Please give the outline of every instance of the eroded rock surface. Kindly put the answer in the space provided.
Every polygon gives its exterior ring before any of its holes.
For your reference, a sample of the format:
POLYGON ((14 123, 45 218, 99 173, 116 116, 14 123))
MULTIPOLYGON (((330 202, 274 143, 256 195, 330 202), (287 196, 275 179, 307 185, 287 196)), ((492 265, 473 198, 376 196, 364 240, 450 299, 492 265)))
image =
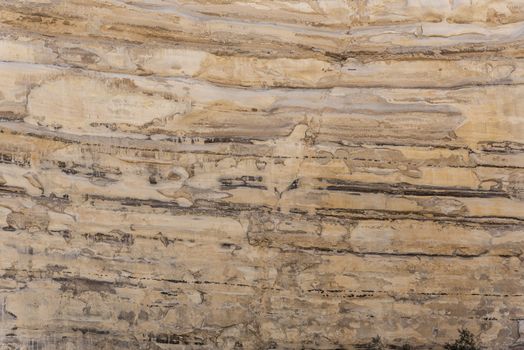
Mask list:
POLYGON ((0 349, 355 349, 378 334, 392 348, 408 343, 419 349, 441 349, 463 326, 471 330, 488 349, 517 349, 524 344, 524 7, 522 0, 435 1, 251 0, 0 0, 0 349))

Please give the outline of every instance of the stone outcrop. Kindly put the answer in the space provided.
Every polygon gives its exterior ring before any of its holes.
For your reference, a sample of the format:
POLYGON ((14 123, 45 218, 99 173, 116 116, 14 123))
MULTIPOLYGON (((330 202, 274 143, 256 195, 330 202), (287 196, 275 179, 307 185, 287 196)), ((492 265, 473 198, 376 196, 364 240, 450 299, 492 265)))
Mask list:
POLYGON ((420 349, 438 349, 456 337, 460 326, 470 329, 488 349, 515 349, 524 344, 524 6, 521 0, 344 1, 340 0, 0 0, 0 349, 46 350, 51 349, 355 349, 379 335, 390 348, 408 343, 420 349))

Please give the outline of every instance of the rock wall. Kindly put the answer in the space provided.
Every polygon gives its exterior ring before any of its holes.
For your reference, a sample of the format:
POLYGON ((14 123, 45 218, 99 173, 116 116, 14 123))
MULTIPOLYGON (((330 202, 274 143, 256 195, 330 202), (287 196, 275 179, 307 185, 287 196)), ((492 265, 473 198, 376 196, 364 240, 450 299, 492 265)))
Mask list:
POLYGON ((354 349, 378 335, 392 348, 408 343, 420 349, 438 349, 457 336, 457 328, 466 327, 479 336, 486 349, 516 349, 524 332, 524 11, 522 0, 287 0, 0 0, 0 349, 354 349))

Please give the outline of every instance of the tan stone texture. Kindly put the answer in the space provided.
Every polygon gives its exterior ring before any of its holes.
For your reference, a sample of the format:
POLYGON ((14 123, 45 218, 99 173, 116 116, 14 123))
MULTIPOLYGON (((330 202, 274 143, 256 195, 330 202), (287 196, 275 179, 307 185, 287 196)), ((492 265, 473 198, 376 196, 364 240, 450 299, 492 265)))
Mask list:
POLYGON ((390 350, 408 343, 417 349, 442 349, 464 326, 478 336, 485 349, 518 349, 524 341, 524 0, 0 0, 0 350, 191 349, 357 349, 379 334, 390 350))

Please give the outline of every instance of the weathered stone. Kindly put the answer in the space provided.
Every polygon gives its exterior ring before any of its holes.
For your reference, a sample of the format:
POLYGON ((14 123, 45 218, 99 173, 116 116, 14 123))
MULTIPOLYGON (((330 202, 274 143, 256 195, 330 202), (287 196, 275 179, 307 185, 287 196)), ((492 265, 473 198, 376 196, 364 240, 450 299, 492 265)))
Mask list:
POLYGON ((520 0, 440 1, 249 0, 245 1, 191 0, 0 0, 0 349, 232 349, 359 348, 377 335, 391 348, 409 344, 418 349, 439 349, 456 337, 458 328, 469 328, 487 349, 521 349, 524 345, 524 119, 524 6, 520 0))

